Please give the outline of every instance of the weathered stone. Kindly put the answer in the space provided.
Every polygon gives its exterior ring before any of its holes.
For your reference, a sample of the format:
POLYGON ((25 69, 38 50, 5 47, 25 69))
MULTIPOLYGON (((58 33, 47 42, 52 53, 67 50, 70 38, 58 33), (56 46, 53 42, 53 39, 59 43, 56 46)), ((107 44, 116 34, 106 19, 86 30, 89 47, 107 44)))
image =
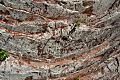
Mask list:
POLYGON ((119 66, 120 58, 120 4, 120 0, 0 0, 0 48, 6 50, 10 52, 10 56, 5 62, 1 62, 0 69, 0 79, 3 80, 43 80, 73 80, 80 76, 80 80, 119 80, 120 64, 119 66))

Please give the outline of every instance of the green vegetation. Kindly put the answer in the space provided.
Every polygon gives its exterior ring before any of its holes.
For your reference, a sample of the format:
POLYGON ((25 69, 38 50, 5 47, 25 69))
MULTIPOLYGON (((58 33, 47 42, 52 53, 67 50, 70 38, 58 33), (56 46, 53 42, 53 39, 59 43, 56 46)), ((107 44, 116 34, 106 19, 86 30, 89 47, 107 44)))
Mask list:
POLYGON ((0 26, 5 26, 5 24, 0 24, 0 26))
POLYGON ((9 56, 9 52, 5 50, 1 49, 0 50, 0 61, 5 61, 7 57, 8 59, 9 56))
POLYGON ((73 23, 75 27, 79 27, 81 23, 81 22, 80 18, 75 18, 75 21, 74 19, 73 23))
POLYGON ((80 77, 77 77, 73 80, 80 80, 80 77))
POLYGON ((84 15, 80 14, 82 15, 76 17, 73 21, 74 26, 76 27, 80 27, 81 23, 86 23, 87 19, 87 17, 88 16, 84 15))

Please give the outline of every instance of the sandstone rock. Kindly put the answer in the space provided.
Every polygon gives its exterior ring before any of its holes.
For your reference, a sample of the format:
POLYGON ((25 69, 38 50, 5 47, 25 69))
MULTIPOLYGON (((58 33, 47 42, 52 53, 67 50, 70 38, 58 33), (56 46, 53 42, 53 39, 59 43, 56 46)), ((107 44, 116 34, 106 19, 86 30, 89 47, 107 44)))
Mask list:
POLYGON ((120 65, 119 67, 120 59, 120 54, 119 56, 120 50, 120 0, 0 0, 0 48, 6 50, 10 52, 10 57, 5 61, 0 64, 0 79, 3 80, 73 80, 80 76, 80 80, 119 80, 120 78, 119 74, 120 70, 120 65))

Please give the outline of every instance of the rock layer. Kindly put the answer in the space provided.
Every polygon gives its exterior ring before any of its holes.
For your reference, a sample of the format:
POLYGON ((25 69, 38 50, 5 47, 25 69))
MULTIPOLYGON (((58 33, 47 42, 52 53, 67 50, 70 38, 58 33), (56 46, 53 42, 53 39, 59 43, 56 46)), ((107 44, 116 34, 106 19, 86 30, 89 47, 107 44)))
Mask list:
POLYGON ((80 76, 80 80, 120 80, 119 74, 120 70, 119 62, 120 62, 119 58, 120 48, 120 0, 0 0, 0 48, 4 49, 10 52, 10 57, 4 62, 0 66, 1 70, 0 71, 0 79, 4 80, 73 80, 80 76))

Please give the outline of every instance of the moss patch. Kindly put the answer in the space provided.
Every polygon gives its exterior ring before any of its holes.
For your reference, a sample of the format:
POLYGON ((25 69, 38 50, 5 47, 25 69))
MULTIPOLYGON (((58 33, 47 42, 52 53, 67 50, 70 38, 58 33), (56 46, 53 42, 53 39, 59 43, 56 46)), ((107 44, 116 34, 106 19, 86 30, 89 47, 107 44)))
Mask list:
POLYGON ((0 61, 5 61, 7 57, 8 59, 9 56, 9 52, 5 50, 1 49, 0 50, 0 61))

